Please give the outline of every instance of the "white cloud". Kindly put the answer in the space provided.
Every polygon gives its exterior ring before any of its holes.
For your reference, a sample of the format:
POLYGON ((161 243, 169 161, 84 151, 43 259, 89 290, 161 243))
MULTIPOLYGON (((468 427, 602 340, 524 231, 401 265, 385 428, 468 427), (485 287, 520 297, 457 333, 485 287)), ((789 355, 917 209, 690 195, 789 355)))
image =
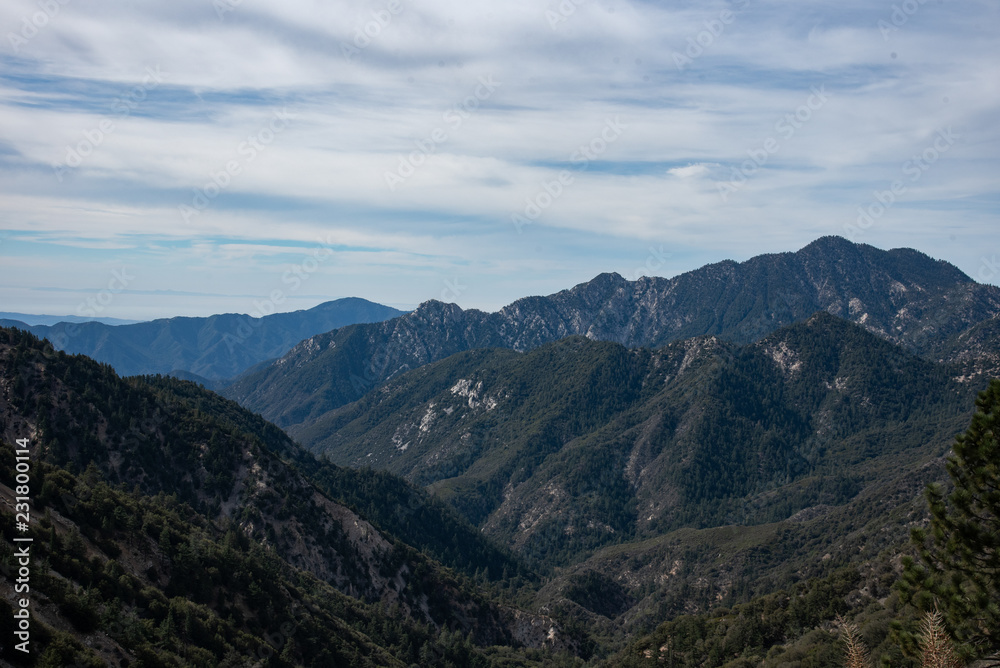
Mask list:
POLYGON ((697 163, 681 167, 677 167, 667 170, 668 174, 684 179, 691 178, 696 178, 708 175, 716 165, 703 163, 697 163))
MULTIPOLYGON (((791 249, 823 233, 840 233, 877 189, 884 189, 941 128, 951 127, 962 137, 863 239, 894 247, 918 242, 967 268, 995 236, 999 86, 995 67, 1000 51, 989 28, 989 3, 927 4, 885 38, 877 26, 892 10, 854 1, 829 7, 783 1, 693 3, 671 6, 640 2, 584 3, 555 25, 545 13, 557 4, 399 0, 403 9, 348 60, 342 51, 387 3, 246 0, 220 20, 209 2, 179 0, 102 6, 69 2, 5 62, 11 75, 0 79, 0 225, 28 243, 0 243, 0 253, 30 253, 38 261, 56 245, 87 245, 92 252, 74 271, 148 251, 162 289, 172 286, 178 266, 208 262, 237 277, 241 261, 268 271, 268 258, 282 258, 283 241, 302 244, 330 230, 371 251, 346 253, 342 265, 377 284, 383 300, 415 302, 438 292, 433 274, 463 270, 471 279, 514 266, 523 273, 527 247, 554 285, 614 266, 627 244, 676 243, 711 257, 791 249), (510 218, 565 169, 574 181, 519 236, 510 218), (282 107, 295 111, 294 122, 249 161, 239 148, 282 107), (240 169, 206 208, 185 223, 178 211, 235 159, 240 169), (673 57, 727 8, 736 16, 681 72, 673 57), (771 138, 779 147, 725 202, 717 190, 771 138), (151 66, 165 75, 124 118, 112 111, 113 101, 140 84, 151 66), (76 168, 59 175, 51 169, 110 119, 114 126, 76 168), (820 85, 830 98, 789 136, 778 123, 801 108, 820 85), (598 146, 605 122, 616 118, 627 128, 581 171, 579 147, 598 146), (385 180, 410 158, 422 164, 392 191, 385 180), (500 84, 482 99, 475 98, 483 77, 500 84), (958 224, 961 243, 941 245, 958 224)), ((39 7, 29 0, 12 0, 0 6, 0 26, 15 32, 39 7)), ((483 290, 471 305, 497 305, 519 296, 519 282, 503 297, 483 290)))

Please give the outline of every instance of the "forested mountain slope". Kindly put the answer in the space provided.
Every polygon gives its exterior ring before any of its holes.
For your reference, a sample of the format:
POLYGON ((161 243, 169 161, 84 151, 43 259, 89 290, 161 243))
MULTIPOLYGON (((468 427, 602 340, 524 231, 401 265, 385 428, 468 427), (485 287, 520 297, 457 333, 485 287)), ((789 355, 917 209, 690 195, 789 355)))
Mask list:
POLYGON ((648 351, 574 336, 522 354, 506 350, 469 351, 409 372, 293 435, 338 464, 382 468, 435 490, 486 532, 537 563, 562 563, 598 546, 654 536, 684 526, 705 527, 778 521, 813 505, 843 505, 864 488, 906 463, 943 451, 966 418, 975 389, 953 379, 952 368, 923 360, 855 325, 822 312, 807 321, 780 330, 756 343, 741 347, 703 336, 648 351))
MULTIPOLYGON (((398 479, 342 470, 315 462, 276 428, 233 404, 192 384, 171 379, 120 379, 109 366, 58 352, 27 333, 0 328, 0 438, 8 448, 19 439, 30 439, 39 523, 49 537, 48 560, 38 567, 47 597, 54 601, 50 627, 72 629, 74 639, 98 626, 97 616, 126 616, 147 631, 157 625, 185 624, 183 634, 170 629, 118 638, 116 652, 135 658, 145 651, 185 657, 163 665, 225 665, 228 652, 258 651, 271 624, 276 629, 305 605, 310 615, 327 610, 309 633, 313 647, 290 650, 321 656, 323 635, 343 636, 343 656, 371 656, 370 665, 415 662, 422 646, 438 647, 441 629, 452 629, 478 647, 524 645, 562 649, 573 646, 546 617, 525 613, 479 589, 472 579, 442 566, 428 552, 467 572, 492 570, 529 575, 514 559, 492 546, 446 507, 398 479), (340 496, 357 507, 370 507, 384 530, 335 500, 340 496), (170 600, 180 594, 202 608, 177 607, 170 600), (90 590, 105 572, 113 574, 106 589, 90 590), (371 623, 389 634, 366 639, 371 623), (201 630, 200 623, 219 630, 222 642, 201 630), (124 591, 116 594, 111 582, 124 577, 124 591), (399 539, 409 535, 423 552, 399 539), (357 629, 357 639, 339 629, 357 629)), ((8 495, 12 465, 4 469, 8 495)), ((13 516, 3 515, 11 532, 13 516)))

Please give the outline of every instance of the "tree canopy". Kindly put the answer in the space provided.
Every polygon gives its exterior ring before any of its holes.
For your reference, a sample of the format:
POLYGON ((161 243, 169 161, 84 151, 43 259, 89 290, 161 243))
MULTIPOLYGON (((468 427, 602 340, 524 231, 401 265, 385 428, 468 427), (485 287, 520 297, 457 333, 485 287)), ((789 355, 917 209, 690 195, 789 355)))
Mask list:
POLYGON ((939 605, 948 630, 969 658, 989 656, 1000 650, 1000 448, 997 437, 1000 418, 1000 380, 994 379, 976 401, 977 409, 966 432, 956 439, 946 466, 954 489, 949 493, 940 485, 929 486, 927 493, 931 516, 929 531, 915 529, 912 536, 920 549, 921 562, 907 562, 904 591, 918 607, 926 610, 939 605))

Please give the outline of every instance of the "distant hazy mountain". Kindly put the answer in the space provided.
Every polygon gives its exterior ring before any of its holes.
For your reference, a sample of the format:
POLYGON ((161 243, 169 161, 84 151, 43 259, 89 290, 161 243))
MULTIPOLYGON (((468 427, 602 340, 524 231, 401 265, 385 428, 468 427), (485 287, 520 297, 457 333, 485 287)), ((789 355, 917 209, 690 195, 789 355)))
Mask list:
MULTIPOLYGON (((282 355, 302 339, 355 323, 373 323, 399 316, 402 311, 355 297, 326 302, 311 309, 254 318, 241 314, 225 314, 206 317, 177 317, 127 325, 111 326, 97 322, 75 324, 61 323, 50 326, 37 325, 27 327, 34 335, 49 339, 55 347, 68 353, 80 353, 109 364, 121 375, 166 374, 177 372, 187 378, 211 381, 233 377, 262 362, 282 355)), ((0 326, 24 326, 17 323, 0 321, 0 326)))
POLYGON ((634 346, 660 346, 673 341, 708 334, 733 343, 746 344, 822 310, 858 324, 881 337, 922 354, 940 349, 945 340, 1000 314, 1000 287, 978 284, 954 266, 911 249, 882 250, 836 237, 823 237, 797 252, 758 256, 742 263, 723 261, 669 279, 645 277, 631 283, 617 274, 602 274, 591 281, 551 296, 523 298, 492 314, 431 300, 410 313, 386 322, 348 327, 305 340, 282 358, 247 374, 223 392, 283 427, 305 428, 329 411, 359 398, 368 390, 405 371, 464 350, 495 347, 524 351, 573 334, 634 346))
POLYGON ((113 326, 131 324, 142 322, 138 320, 133 320, 113 318, 90 318, 78 316, 63 316, 26 314, 14 312, 0 312, 0 320, 17 321, 31 326, 38 325, 54 325, 63 322, 69 323, 98 322, 113 326))

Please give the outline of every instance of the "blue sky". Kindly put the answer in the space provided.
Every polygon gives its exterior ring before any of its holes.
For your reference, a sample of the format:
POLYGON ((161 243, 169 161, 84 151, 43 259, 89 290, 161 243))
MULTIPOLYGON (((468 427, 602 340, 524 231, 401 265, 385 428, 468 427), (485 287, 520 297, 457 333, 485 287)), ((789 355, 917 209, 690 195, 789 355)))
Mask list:
POLYGON ((896 2, 641 2, 590 0, 491 3, 400 0, 187 0, 133 3, 7 0, 0 11, 0 310, 142 319, 166 316, 299 309, 342 296, 357 296, 406 308, 432 298, 492 311, 524 295, 553 293, 606 271, 671 276, 722 259, 796 250, 822 235, 837 234, 883 248, 909 246, 953 263, 978 281, 1000 283, 1000 43, 996 39, 1000 4, 935 0, 896 2))

